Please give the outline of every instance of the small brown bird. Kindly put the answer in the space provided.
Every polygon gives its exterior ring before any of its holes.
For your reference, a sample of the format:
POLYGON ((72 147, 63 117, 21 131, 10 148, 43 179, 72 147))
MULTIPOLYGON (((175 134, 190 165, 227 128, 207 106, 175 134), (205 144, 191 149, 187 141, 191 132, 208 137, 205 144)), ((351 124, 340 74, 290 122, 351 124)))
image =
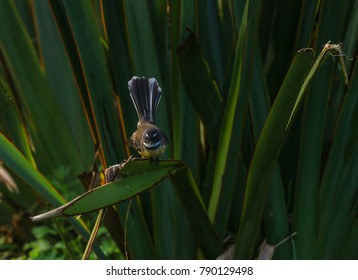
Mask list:
POLYGON ((155 116, 161 97, 161 90, 155 78, 146 79, 145 77, 140 77, 134 76, 128 83, 131 98, 135 107, 138 117, 137 130, 132 135, 129 140, 129 145, 138 151, 139 154, 146 158, 157 158, 164 153, 168 145, 167 137, 160 128, 155 125, 155 116))

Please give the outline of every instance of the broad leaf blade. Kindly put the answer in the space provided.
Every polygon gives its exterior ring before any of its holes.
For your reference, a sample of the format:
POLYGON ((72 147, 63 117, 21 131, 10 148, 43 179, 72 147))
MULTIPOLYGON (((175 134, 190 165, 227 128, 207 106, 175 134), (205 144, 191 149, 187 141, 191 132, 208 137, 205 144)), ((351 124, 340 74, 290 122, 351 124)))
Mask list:
MULTIPOLYGON (((283 183, 282 180, 282 173, 278 164, 274 172, 272 182, 268 191, 265 209, 263 218, 265 233, 265 238, 268 244, 276 245, 290 235, 289 226, 287 216, 287 209, 283 183)), ((269 95, 264 78, 264 69, 260 57, 255 57, 255 64, 253 72, 253 90, 250 99, 250 109, 253 129, 253 133, 256 144, 270 109, 269 95)), ((286 242, 274 250, 274 258, 279 259, 288 259, 292 258, 292 250, 289 242, 286 242)))
POLYGON ((100 139, 107 165, 112 165, 118 162, 124 158, 124 152, 123 148, 120 144, 124 139, 120 133, 118 115, 114 106, 114 98, 109 75, 106 65, 107 64, 105 54, 100 40, 100 36, 91 4, 87 1, 69 1, 65 0, 63 1, 68 18, 76 43, 91 102, 92 110, 96 120, 96 126, 100 139))
POLYGON ((41 158, 39 167, 49 172, 59 166, 70 165, 72 174, 79 174, 84 168, 73 155, 77 153, 72 140, 71 132, 67 126, 57 104, 52 91, 41 68, 35 49, 20 19, 13 1, 1 1, 0 4, 0 47, 17 91, 20 97, 24 110, 28 117, 28 123, 30 130, 31 136, 34 142, 37 153, 34 157, 41 158), (46 105, 39 107, 39 103, 46 105))
POLYGON ((131 198, 147 190, 165 178, 165 177, 175 173, 183 167, 183 163, 178 161, 163 161, 158 163, 157 165, 149 160, 136 159, 125 163, 118 169, 117 181, 95 188, 85 193, 60 207, 43 214, 36 216, 32 220, 37 221, 58 216, 72 216, 90 212, 110 206, 131 198))
POLYGON ((210 221, 205 207, 195 182, 189 169, 185 168, 171 178, 173 184, 176 192, 182 204, 188 218, 190 224, 194 231, 197 242, 199 245, 201 250, 206 258, 210 259, 214 259, 219 256, 220 250, 220 245, 219 240, 210 221))
MULTIPOLYGON (((60 206, 66 202, 64 198, 59 194, 47 180, 44 176, 35 169, 29 160, 28 160, 22 155, 20 151, 15 148, 1 133, 0 136, 0 160, 18 176, 32 188, 36 191, 41 194, 41 196, 55 206, 60 206)), ((84 238, 88 241, 89 235, 88 229, 82 220, 71 218, 69 221, 78 231, 84 238)), ((97 254, 100 258, 104 259, 105 257, 101 250, 95 244, 95 250, 97 254)))
POLYGON ((56 22, 48 1, 34 1, 34 16, 37 23, 38 43, 43 62, 47 80, 54 94, 54 98, 65 121, 72 135, 72 144, 77 150, 76 156, 78 163, 82 168, 81 171, 90 166, 94 154, 93 147, 94 145, 79 94, 79 89, 76 83, 74 73, 71 67, 64 43, 59 32, 56 22))
POLYGON ((45 199, 55 206, 59 206, 65 202, 64 198, 57 192, 42 174, 40 174, 30 162, 22 155, 20 151, 15 148, 12 144, 4 135, 0 134, 0 161, 2 161, 21 178, 29 185, 42 195, 45 199))
POLYGON ((0 77, 0 121, 4 126, 5 131, 7 136, 11 139, 14 144, 31 162, 34 167, 36 165, 32 155, 31 149, 26 129, 24 124, 21 119, 20 113, 16 105, 16 103, 10 90, 9 84, 5 80, 1 75, 0 77))
POLYGON ((177 51, 178 53, 181 70, 182 75, 188 87, 191 100, 203 123, 207 136, 208 141, 212 147, 215 147, 217 142, 223 111, 222 98, 217 86, 211 75, 209 67, 203 55, 201 48, 194 35, 190 35, 177 51))
POLYGON ((271 183, 272 176, 283 144, 286 137, 286 125, 291 113, 300 90, 310 68, 313 57, 313 51, 306 50, 297 54, 292 64, 273 106, 268 116, 258 141, 248 174, 248 177, 246 186, 242 217, 237 239, 235 257, 241 259, 249 259, 253 257, 254 249, 259 231, 268 189, 271 183))
MULTIPOLYGON (((299 151, 298 163, 295 182, 296 194, 295 192, 294 226, 294 230, 298 232, 294 239, 297 247, 297 259, 313 259, 320 258, 317 248, 318 239, 317 232, 317 224, 321 225, 322 219, 319 218, 319 194, 321 178, 321 174, 324 164, 323 159, 327 143, 331 141, 327 136, 327 128, 329 132, 328 107, 336 90, 334 87, 334 75, 336 64, 331 57, 326 56, 328 61, 318 69, 314 81, 310 87, 310 93, 306 98, 303 112, 299 151)), ((349 10, 352 9, 352 1, 347 1, 339 3, 334 0, 327 0, 322 2, 319 12, 319 20, 317 26, 317 34, 315 37, 315 50, 318 52, 324 44, 324 50, 329 51, 327 42, 331 41, 335 43, 339 43, 343 41, 343 35, 347 25, 347 20, 346 16, 349 10), (331 14, 334 10, 336 19, 332 21, 331 14)), ((333 54, 343 55, 338 52, 333 54)), ((331 240, 331 242, 336 242, 336 240, 331 240)))

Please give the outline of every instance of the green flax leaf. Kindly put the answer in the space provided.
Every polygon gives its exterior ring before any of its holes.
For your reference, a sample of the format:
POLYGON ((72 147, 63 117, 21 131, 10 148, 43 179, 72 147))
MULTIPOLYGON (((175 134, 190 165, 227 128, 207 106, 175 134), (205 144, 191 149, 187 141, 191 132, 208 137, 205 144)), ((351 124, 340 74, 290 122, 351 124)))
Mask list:
POLYGON ((282 147, 286 136, 286 125, 291 113, 298 95, 310 69, 314 53, 310 50, 306 50, 298 53, 293 61, 265 123, 257 144, 249 170, 245 193, 243 209, 240 226, 237 238, 235 257, 241 259, 248 259, 253 257, 254 247, 257 241, 266 199, 267 192, 271 182, 273 173, 282 147))
POLYGON ((59 216, 72 216, 90 212, 110 206, 129 199, 149 189, 166 177, 175 173, 183 167, 183 163, 178 161, 162 161, 158 163, 143 159, 134 159, 119 165, 109 167, 116 169, 116 181, 107 184, 93 189, 72 200, 66 204, 43 214, 34 217, 33 220, 38 221, 59 216))
MULTIPOLYGON (((30 161, 26 159, 20 151, 9 142, 7 138, 0 134, 0 161, 3 161, 5 165, 9 168, 20 178, 33 189, 54 206, 59 206, 65 203, 65 200, 41 173, 37 170, 35 168, 30 161)), ((78 231, 85 239, 89 239, 89 234, 88 230, 86 226, 81 219, 77 219, 71 218, 69 221, 78 231)), ((96 245, 94 249, 97 255, 102 258, 106 258, 105 257, 101 250, 96 245)))

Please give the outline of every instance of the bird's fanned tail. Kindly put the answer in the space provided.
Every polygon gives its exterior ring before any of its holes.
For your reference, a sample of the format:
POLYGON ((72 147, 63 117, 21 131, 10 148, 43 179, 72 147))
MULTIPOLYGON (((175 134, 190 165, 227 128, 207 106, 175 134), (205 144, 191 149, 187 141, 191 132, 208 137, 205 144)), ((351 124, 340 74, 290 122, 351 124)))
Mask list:
POLYGON ((134 76, 128 83, 130 94, 139 118, 139 122, 143 122, 146 121, 155 124, 155 114, 159 104, 161 97, 161 89, 158 84, 155 78, 146 79, 145 77, 140 77, 134 76))

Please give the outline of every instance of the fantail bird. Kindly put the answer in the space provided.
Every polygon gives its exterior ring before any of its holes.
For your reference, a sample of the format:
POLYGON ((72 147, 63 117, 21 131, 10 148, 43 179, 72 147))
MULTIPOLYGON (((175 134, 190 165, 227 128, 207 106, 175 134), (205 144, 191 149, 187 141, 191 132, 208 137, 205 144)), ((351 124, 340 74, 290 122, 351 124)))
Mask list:
POLYGON ((155 116, 161 97, 161 90, 155 78, 146 79, 145 77, 138 77, 134 76, 128 83, 131 98, 135 107, 138 117, 137 130, 132 135, 129 140, 129 145, 138 151, 139 154, 146 158, 158 158, 158 156, 164 153, 168 145, 167 137, 160 128, 157 127, 155 123, 155 116))

